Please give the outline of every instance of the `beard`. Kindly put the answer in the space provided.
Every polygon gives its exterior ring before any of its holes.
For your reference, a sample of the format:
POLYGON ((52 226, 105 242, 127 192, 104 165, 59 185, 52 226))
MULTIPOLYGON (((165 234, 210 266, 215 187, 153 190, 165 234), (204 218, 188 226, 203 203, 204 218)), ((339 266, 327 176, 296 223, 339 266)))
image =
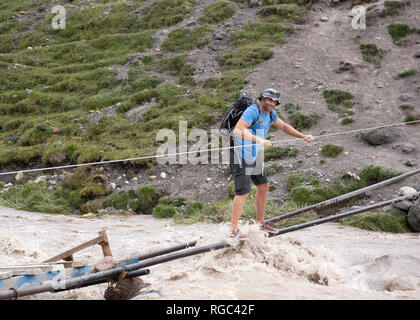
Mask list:
POLYGON ((262 100, 262 105, 263 111, 268 112, 270 112, 273 108, 274 110, 274 105, 273 107, 264 100, 262 100))

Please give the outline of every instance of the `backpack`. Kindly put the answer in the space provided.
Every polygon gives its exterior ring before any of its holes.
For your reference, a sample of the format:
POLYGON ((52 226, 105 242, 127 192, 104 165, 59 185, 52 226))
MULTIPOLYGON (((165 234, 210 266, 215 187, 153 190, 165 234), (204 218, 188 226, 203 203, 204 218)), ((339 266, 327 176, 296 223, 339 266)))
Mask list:
MULTIPOLYGON (((227 110, 222 120, 220 127, 220 133, 223 139, 227 141, 231 141, 232 132, 243 113, 246 109, 254 103, 251 99, 245 96, 241 96, 241 97, 237 99, 233 105, 227 110)), ((260 112, 257 119, 253 122, 249 128, 252 128, 258 121, 260 116, 260 112)), ((270 118, 273 122, 273 115, 270 111, 270 118)))

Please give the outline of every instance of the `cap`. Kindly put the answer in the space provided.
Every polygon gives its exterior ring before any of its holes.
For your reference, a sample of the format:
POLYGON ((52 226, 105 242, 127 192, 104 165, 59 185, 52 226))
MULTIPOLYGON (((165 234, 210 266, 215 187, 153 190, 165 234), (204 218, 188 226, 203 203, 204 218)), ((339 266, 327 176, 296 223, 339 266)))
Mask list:
POLYGON ((265 90, 264 90, 262 94, 258 99, 259 100, 261 100, 262 97, 266 97, 271 99, 278 102, 276 103, 279 104, 281 103, 280 98, 280 92, 277 91, 277 90, 270 88, 265 90))

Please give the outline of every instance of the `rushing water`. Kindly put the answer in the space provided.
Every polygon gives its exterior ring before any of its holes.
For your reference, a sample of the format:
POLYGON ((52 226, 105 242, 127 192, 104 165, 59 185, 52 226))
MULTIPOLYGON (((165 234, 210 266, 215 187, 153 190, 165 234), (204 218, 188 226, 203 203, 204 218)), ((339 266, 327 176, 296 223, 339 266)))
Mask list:
MULTIPOLYGON (((150 267, 150 274, 141 278, 150 286, 142 290, 152 292, 133 298, 137 300, 172 299, 393 299, 420 299, 420 234, 392 234, 366 231, 329 223, 268 239, 254 224, 241 226, 251 239, 245 242, 233 241, 227 237, 229 228, 227 224, 214 225, 201 223, 192 225, 174 225, 170 219, 157 220, 150 216, 139 215, 126 217, 114 216, 91 218, 33 213, 0 207, 0 266, 40 262, 95 237, 102 228, 106 229, 113 255, 117 260, 198 239, 198 246, 225 241, 233 245, 228 248, 181 259, 150 267)), ((58 293, 42 293, 20 299, 102 299, 108 284, 102 284, 85 288, 58 293)), ((99 244, 74 254, 75 260, 94 264, 102 258, 102 251, 99 244)))

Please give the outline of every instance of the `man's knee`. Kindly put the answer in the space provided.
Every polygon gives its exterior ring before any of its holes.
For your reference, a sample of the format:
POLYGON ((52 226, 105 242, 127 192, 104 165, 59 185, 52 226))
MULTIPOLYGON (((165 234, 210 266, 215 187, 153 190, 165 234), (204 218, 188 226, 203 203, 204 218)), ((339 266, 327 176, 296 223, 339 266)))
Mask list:
POLYGON ((268 191, 269 189, 269 184, 268 182, 263 184, 257 185, 257 189, 259 189, 263 191, 268 191))
POLYGON ((243 194, 236 194, 235 197, 244 198, 246 198, 249 194, 250 193, 245 193, 243 194))

